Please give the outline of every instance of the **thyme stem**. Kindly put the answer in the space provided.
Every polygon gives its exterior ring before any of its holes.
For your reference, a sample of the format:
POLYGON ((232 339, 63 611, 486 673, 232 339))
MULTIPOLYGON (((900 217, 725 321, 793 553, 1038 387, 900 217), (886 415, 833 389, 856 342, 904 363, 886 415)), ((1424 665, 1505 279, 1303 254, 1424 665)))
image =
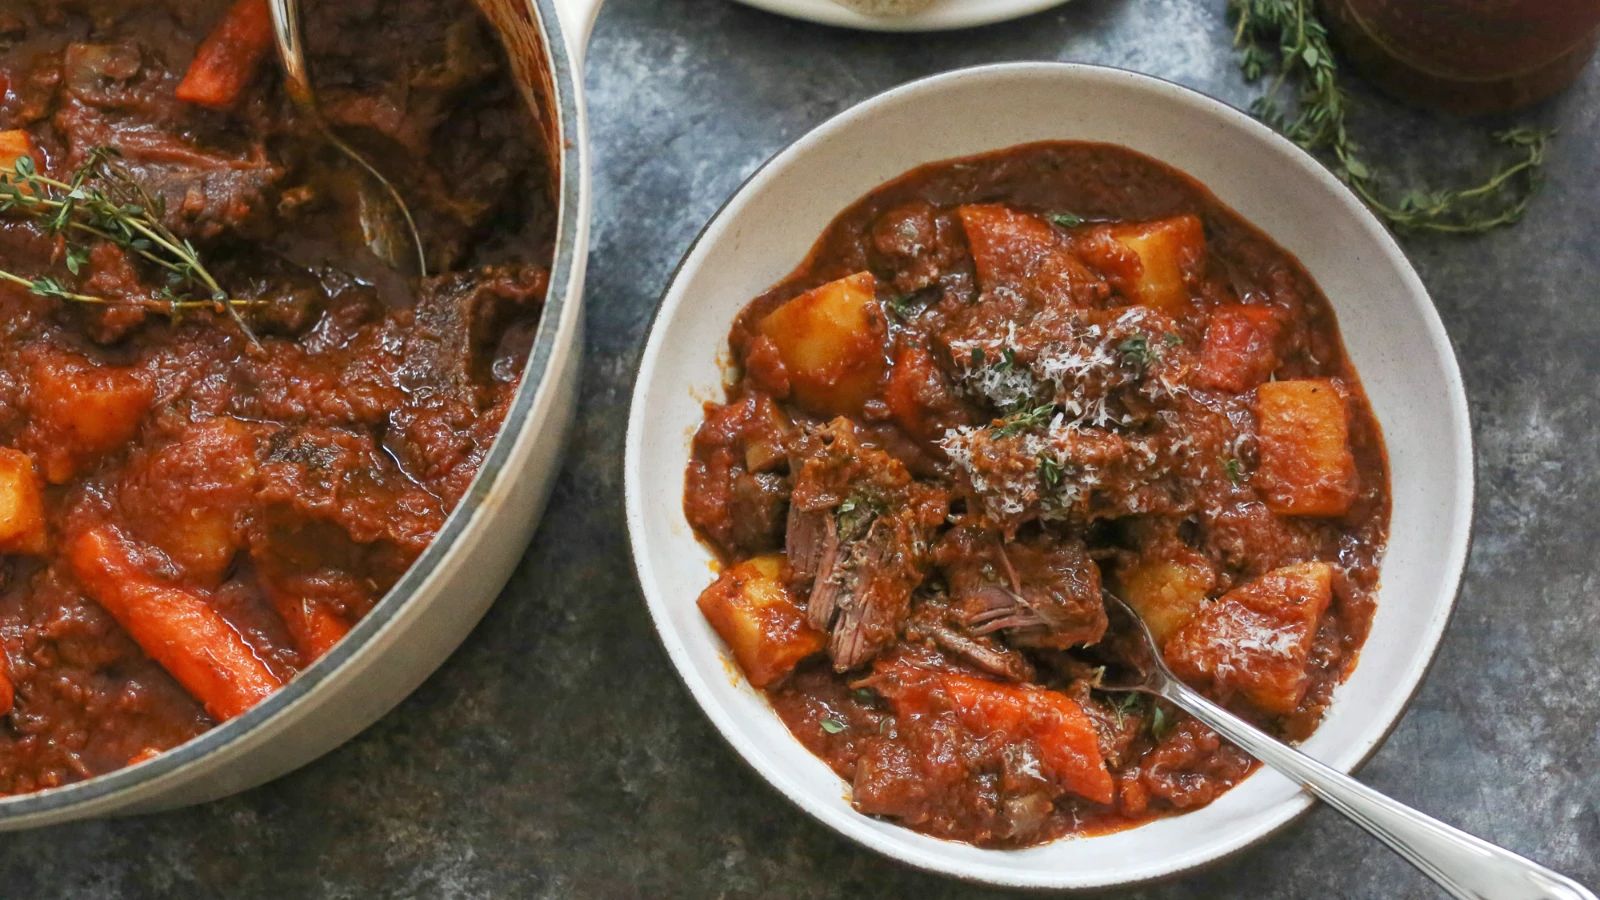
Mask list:
POLYGON ((1326 31, 1309 0, 1228 0, 1228 14, 1235 19, 1234 42, 1246 82, 1254 83, 1269 71, 1276 72, 1269 87, 1252 105, 1251 112, 1308 151, 1331 157, 1331 167, 1375 213, 1396 229, 1472 235, 1520 221, 1540 182, 1538 176, 1553 131, 1522 127, 1494 133, 1493 140, 1516 151, 1516 157, 1476 185, 1463 188, 1412 189, 1391 200, 1376 169, 1365 160, 1360 147, 1347 133, 1348 96, 1338 78, 1338 66, 1326 31), (1290 112, 1281 107, 1277 95, 1282 85, 1294 83, 1300 88, 1290 112))
MULTIPOLYGON (((20 156, 8 167, 0 167, 0 212, 21 211, 39 219, 51 233, 77 232, 110 242, 167 271, 170 284, 162 292, 164 302, 157 304, 127 301, 150 308, 160 308, 173 317, 181 310, 207 308, 225 310, 255 346, 260 343, 238 310, 260 302, 231 299, 203 263, 193 245, 177 236, 160 220, 164 213, 161 201, 151 196, 128 172, 110 161, 121 154, 113 148, 99 147, 90 152, 87 162, 66 182, 39 173, 31 156, 20 156), (203 290, 210 299, 192 300, 172 291, 187 284, 203 290)), ((117 302, 69 291, 53 278, 26 279, 11 273, 0 273, 3 280, 28 287, 35 294, 79 302, 107 304, 117 302)), ((68 268, 77 275, 76 251, 69 249, 68 268)))

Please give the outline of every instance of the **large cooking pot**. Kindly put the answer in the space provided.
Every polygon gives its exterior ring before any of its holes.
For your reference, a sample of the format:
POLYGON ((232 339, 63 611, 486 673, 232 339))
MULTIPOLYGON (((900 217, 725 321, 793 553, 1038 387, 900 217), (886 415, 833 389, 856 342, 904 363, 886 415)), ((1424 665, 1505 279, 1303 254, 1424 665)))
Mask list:
POLYGON ((330 652, 248 712, 146 762, 66 786, 0 799, 0 829, 12 830, 98 816, 158 810, 215 799, 258 785, 296 768, 344 742, 388 711, 423 681, 466 636, 500 591, 527 545, 555 477, 576 394, 582 335, 582 294, 589 235, 590 202, 589 159, 581 77, 583 52, 600 0, 477 0, 510 54, 513 71, 536 118, 555 170, 560 213, 546 307, 519 391, 500 436, 467 494, 429 547, 386 597, 330 652))

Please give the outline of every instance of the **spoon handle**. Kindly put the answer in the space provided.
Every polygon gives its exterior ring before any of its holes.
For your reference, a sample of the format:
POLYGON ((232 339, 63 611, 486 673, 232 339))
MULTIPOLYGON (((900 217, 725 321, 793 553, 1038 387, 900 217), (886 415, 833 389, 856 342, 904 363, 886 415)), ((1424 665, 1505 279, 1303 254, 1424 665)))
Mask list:
POLYGON ((303 111, 315 111, 316 105, 308 74, 301 30, 298 0, 268 0, 274 28, 274 36, 285 78, 286 89, 292 101, 303 111))
POLYGON ((1597 900, 1596 895, 1571 879, 1506 850, 1414 810, 1280 742, 1177 681, 1169 679, 1158 692, 1262 762, 1295 781, 1375 836, 1460 900, 1597 900))

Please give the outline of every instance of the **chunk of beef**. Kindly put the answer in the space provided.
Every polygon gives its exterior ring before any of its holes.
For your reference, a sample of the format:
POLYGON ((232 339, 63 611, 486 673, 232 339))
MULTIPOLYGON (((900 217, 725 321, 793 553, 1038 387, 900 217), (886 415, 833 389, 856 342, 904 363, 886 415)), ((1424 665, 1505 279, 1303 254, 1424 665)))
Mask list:
POLYGON ((1080 540, 1044 533, 1004 543, 999 535, 966 525, 950 531, 935 548, 934 557, 945 574, 965 625, 979 636, 1003 631, 1011 643, 1023 646, 1062 649, 1098 641, 1108 625, 1100 590, 1100 571, 1080 540))
POLYGON ((937 492, 914 483, 905 466, 881 450, 862 443, 853 423, 840 417, 818 431, 806 444, 808 451, 798 466, 788 531, 795 543, 790 570, 797 591, 809 589, 808 618, 813 627, 830 633, 829 651, 837 671, 847 671, 866 663, 898 637, 910 612, 910 593, 921 582, 926 529, 942 517, 943 498, 937 492))
POLYGON ((953 606, 949 597, 942 594, 933 594, 920 598, 916 603, 912 618, 907 628, 907 639, 921 641, 934 646, 951 656, 984 672, 1013 682, 1031 682, 1037 679, 1034 668, 1023 654, 999 641, 994 636, 969 630, 959 609, 953 606))

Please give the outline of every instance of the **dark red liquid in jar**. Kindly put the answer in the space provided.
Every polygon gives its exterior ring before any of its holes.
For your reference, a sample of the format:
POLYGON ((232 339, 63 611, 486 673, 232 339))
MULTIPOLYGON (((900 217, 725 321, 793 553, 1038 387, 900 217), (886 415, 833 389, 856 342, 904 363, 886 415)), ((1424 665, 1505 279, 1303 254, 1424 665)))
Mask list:
POLYGON ((1404 99, 1442 109, 1470 113, 1502 112, 1542 100, 1571 83, 1593 55, 1600 32, 1600 0, 1320 0, 1331 32, 1358 67, 1381 86, 1404 99))

